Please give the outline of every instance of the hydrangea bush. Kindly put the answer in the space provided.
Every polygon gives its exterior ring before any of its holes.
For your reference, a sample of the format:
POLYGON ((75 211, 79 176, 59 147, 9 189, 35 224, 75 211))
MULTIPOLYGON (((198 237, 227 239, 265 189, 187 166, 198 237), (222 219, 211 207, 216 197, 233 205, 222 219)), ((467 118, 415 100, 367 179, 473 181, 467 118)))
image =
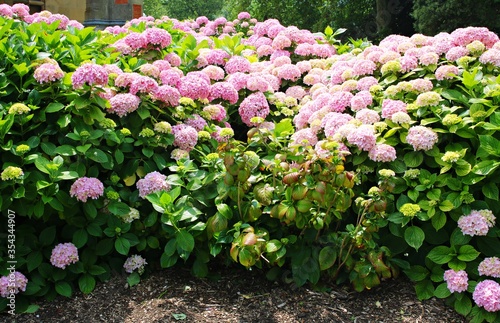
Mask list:
POLYGON ((192 21, 143 17, 99 32, 49 12, 30 15, 26 5, 0 5, 0 96, 0 141, 1 153, 0 210, 16 212, 16 288, 8 288, 7 244, 0 245, 1 311, 7 307, 6 295, 16 294, 18 312, 37 310, 29 303, 35 297, 71 296, 75 288, 90 294, 98 281, 105 281, 115 272, 127 272, 129 286, 136 285, 147 271, 179 265, 190 266, 194 275, 207 276, 212 261, 265 270, 269 279, 285 278, 299 285, 319 282, 350 283, 357 292, 372 288, 403 272, 415 282, 418 298, 445 297, 457 311, 475 322, 500 320, 499 264, 500 232, 495 216, 500 212, 498 182, 500 112, 496 111, 500 93, 500 44, 498 36, 484 28, 471 27, 437 35, 389 36, 377 45, 362 40, 339 44, 331 27, 318 34, 285 25, 274 19, 259 22, 242 12, 235 21, 202 17, 192 21))

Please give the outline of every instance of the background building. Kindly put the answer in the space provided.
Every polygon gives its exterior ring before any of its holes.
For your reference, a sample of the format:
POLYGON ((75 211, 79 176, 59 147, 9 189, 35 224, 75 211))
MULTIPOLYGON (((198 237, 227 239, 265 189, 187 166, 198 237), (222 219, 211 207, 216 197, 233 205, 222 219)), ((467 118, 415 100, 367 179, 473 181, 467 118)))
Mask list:
POLYGON ((95 26, 99 28, 104 28, 107 26, 122 25, 127 21, 132 19, 141 17, 143 14, 143 0, 51 0, 0 0, 0 3, 11 5, 15 3, 23 3, 30 6, 30 13, 39 12, 43 10, 47 10, 53 13, 65 14, 68 18, 76 20, 82 23, 86 26, 95 26))

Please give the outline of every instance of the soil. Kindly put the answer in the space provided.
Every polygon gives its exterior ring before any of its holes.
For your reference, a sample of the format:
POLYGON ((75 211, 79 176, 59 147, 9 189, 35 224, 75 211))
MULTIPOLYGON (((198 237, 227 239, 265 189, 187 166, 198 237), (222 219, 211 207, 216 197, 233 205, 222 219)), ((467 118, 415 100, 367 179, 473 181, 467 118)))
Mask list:
POLYGON ((356 323, 381 322, 442 323, 466 323, 465 319, 438 299, 419 301, 416 297, 412 283, 402 277, 383 282, 381 286, 361 293, 355 292, 347 286, 324 286, 323 291, 305 287, 298 288, 294 285, 268 281, 262 272, 227 268, 219 270, 217 279, 195 278, 186 270, 177 268, 154 272, 144 279, 136 286, 128 287, 125 276, 115 276, 106 283, 98 284, 94 292, 88 295, 77 293, 70 299, 61 297, 49 302, 42 301, 38 304, 40 308, 36 313, 13 316, 0 315, 0 322, 39 323, 67 322, 76 323, 89 323, 100 322, 115 323, 210 322, 233 322, 237 323, 250 322, 276 323, 315 322, 352 322, 356 323))

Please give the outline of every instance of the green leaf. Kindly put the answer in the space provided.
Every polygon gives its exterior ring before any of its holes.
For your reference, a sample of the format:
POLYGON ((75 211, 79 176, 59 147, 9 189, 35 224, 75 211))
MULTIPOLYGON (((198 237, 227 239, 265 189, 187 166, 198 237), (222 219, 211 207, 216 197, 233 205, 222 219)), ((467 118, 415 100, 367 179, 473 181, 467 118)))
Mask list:
POLYGON ((159 248, 159 239, 154 236, 148 236, 147 239, 147 243, 150 248, 155 249, 159 248))
POLYGON ((184 229, 180 229, 177 233, 176 235, 177 247, 185 251, 190 252, 194 249, 195 242, 193 236, 188 232, 184 229))
POLYGON ((485 160, 487 161, 482 161, 476 164, 472 169, 472 171, 474 174, 486 176, 493 172, 494 170, 500 166, 500 162, 497 162, 493 160, 485 160))
POLYGON ((455 170, 458 176, 465 176, 470 173, 470 172, 472 168, 471 164, 464 160, 458 160, 454 167, 455 170))
POLYGON ((185 320, 187 318, 186 314, 180 313, 173 313, 172 316, 173 316, 175 320, 185 320))
POLYGON ((170 257, 174 255, 176 251, 177 247, 177 242, 175 238, 174 239, 170 239, 165 246, 164 250, 164 254, 170 257))
POLYGON ((452 293, 450 291, 447 287, 447 283, 443 283, 439 285, 436 288, 434 292, 434 296, 438 298, 445 298, 449 297, 452 293))
POLYGON ((62 281, 58 281, 57 283, 56 281, 55 288, 56 292, 61 295, 70 298, 72 295, 72 288, 70 284, 66 282, 62 281))
POLYGON ((130 243, 127 239, 122 237, 118 237, 115 241, 115 250, 119 253, 126 256, 127 255, 128 255, 130 247, 130 243))
POLYGON ((326 270, 330 268, 334 265, 337 258, 337 250, 331 246, 327 246, 322 249, 321 250, 319 254, 319 260, 320 270, 326 270))
POLYGON ((330 36, 333 35, 333 29, 329 26, 327 26, 324 31, 324 33, 326 36, 330 36))
POLYGON ((137 285, 140 281, 140 275, 136 272, 132 272, 127 278, 127 282, 130 288, 131 287, 137 285))
POLYGON ((500 141, 492 136, 488 135, 479 135, 480 144, 480 148, 485 151, 490 155, 496 156, 500 156, 500 141))
POLYGON ((448 212, 454 209, 453 203, 452 202, 448 200, 443 200, 439 205, 439 209, 444 212, 448 212))
POLYGON ((446 215, 442 212, 436 212, 436 213, 431 219, 432 226, 434 227, 436 231, 441 230, 439 229, 443 228, 447 221, 447 219, 446 215))
POLYGON ((416 226, 413 226, 406 228, 404 235, 405 240, 408 244, 409 245, 418 251, 418 250, 422 245, 425 238, 425 234, 423 230, 420 228, 416 226))
POLYGON ((485 197, 497 201, 499 201, 499 190, 497 184, 492 182, 488 182, 482 186, 481 190, 485 197))
POLYGON ((65 105, 57 102, 53 102, 49 104, 48 105, 45 110, 46 113, 51 113, 59 111, 63 109, 65 105))
POLYGON ((118 164, 122 164, 124 160, 124 155, 122 151, 120 150, 116 150, 114 154, 115 159, 117 163, 118 164))
POLYGON ((100 266, 96 265, 93 265, 89 267, 88 273, 94 276, 102 275, 102 274, 106 273, 106 269, 100 266))
POLYGON ((222 203, 221 204, 217 204, 217 209, 219 213, 227 219, 231 219, 233 215, 231 208, 226 204, 222 203))
POLYGON ((466 316, 471 312, 472 308, 472 303, 469 297, 467 296, 460 297, 462 298, 457 297, 454 303, 454 309, 460 314, 464 316, 466 316))
POLYGON ((62 171, 57 177, 57 179, 62 180, 68 180, 75 179, 80 177, 79 174, 75 171, 62 171))
POLYGON ((293 127, 291 119, 287 118, 286 119, 282 119, 279 123, 276 124, 274 131, 274 133, 276 137, 280 137, 283 135, 285 135, 293 133, 293 127))
POLYGON ((282 246, 283 244, 278 240, 274 239, 269 241, 266 243, 266 252, 268 253, 272 253, 278 251, 282 246))
POLYGON ((413 265, 409 270, 405 270, 404 272, 410 280, 414 281, 415 282, 421 281, 428 277, 429 273, 428 269, 422 266, 418 265, 413 265))
POLYGON ((87 243, 88 239, 88 234, 86 230, 84 229, 78 229, 73 235, 72 243, 78 248, 80 248, 84 246, 87 243))
POLYGON ((130 207, 126 204, 122 202, 115 201, 111 201, 108 205, 108 210, 113 214, 119 216, 123 216, 128 214, 129 212, 130 214, 130 207))
POLYGON ((434 287, 431 281, 429 280, 419 281, 415 286, 415 290, 417 295, 417 297, 420 301, 424 300, 429 299, 434 296, 434 287))
POLYGON ((113 247, 113 240, 111 239, 103 239, 98 242, 95 248, 95 251, 94 251, 97 256, 103 256, 111 252, 111 251, 113 247))
POLYGON ((476 259, 480 254, 480 252, 476 250, 473 246, 469 245, 464 245, 459 248, 458 255, 457 259, 464 261, 472 261, 476 259))
POLYGON ((45 228, 39 235, 39 240, 42 245, 43 246, 47 246, 52 244, 56 237, 56 226, 53 226, 45 228))
POLYGON ((89 274, 83 274, 85 275, 81 276, 78 282, 79 284, 80 291, 85 294, 89 294, 90 293, 94 290, 96 282, 94 278, 89 274))
POLYGON ((33 251, 28 255, 26 259, 28 272, 31 272, 41 264, 43 260, 43 256, 41 252, 39 251, 33 251))
POLYGON ((444 246, 437 246, 431 250, 427 256, 430 260, 437 264, 445 264, 452 260, 453 258, 451 248, 444 246))
POLYGON ((404 158, 403 156, 404 161, 407 166, 407 167, 414 168, 420 166, 424 159, 424 154, 418 151, 413 151, 411 152, 405 153, 404 158))
POLYGON ((88 150, 86 154, 86 157, 99 163, 104 163, 108 162, 108 158, 106 154, 101 150, 96 148, 92 148, 88 150))

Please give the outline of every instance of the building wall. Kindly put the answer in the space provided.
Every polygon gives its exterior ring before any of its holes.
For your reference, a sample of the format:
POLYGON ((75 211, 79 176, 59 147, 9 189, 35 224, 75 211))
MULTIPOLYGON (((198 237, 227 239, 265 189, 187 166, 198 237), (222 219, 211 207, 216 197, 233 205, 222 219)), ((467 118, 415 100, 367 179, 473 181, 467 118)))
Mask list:
POLYGON ((46 0, 46 9, 52 13, 57 13, 65 15, 70 19, 79 21, 79 22, 83 23, 85 19, 86 1, 82 0, 46 0))

